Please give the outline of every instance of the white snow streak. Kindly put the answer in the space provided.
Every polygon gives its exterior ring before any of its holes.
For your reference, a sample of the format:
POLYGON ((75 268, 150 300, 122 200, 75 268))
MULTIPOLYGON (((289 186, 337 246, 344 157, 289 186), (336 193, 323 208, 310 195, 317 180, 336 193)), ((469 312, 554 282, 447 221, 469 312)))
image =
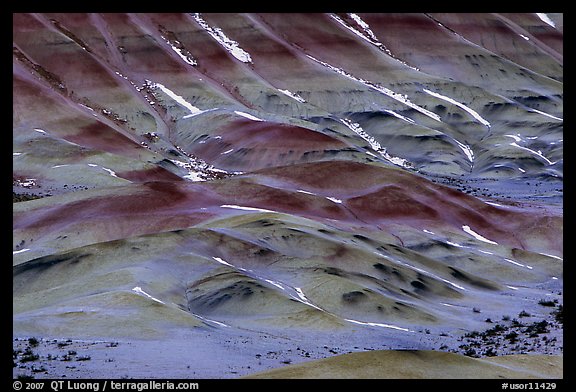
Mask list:
POLYGON ((546 13, 536 13, 536 14, 542 21, 555 28, 556 28, 555 23, 550 19, 546 13))
POLYGON ((398 101, 441 123, 442 122, 440 117, 436 114, 421 107, 415 104, 408 99, 407 95, 397 93, 387 88, 366 80, 354 76, 340 68, 331 65, 318 59, 317 59, 310 55, 305 55, 310 59, 326 67, 339 74, 347 77, 368 87, 386 95, 393 99, 398 101))
POLYGON ((252 60, 250 54, 241 48, 237 42, 231 39, 225 35, 223 31, 219 28, 210 26, 200 15, 199 13, 192 14, 192 16, 200 25, 206 31, 222 46, 233 56, 240 61, 246 63, 252 63, 252 60))
MULTIPOLYGON (((195 115, 206 112, 206 111, 200 109, 194 106, 187 101, 181 96, 177 94, 162 84, 160 83, 155 83, 149 80, 146 80, 146 83, 150 85, 151 88, 158 88, 167 95, 179 104, 190 111, 191 115, 195 115)), ((190 117, 189 114, 186 118, 190 117)))
POLYGON ((498 243, 495 242, 488 239, 473 231, 470 227, 471 226, 463 225, 462 228, 465 232, 471 235, 477 239, 481 241, 497 245, 498 243))
POLYGON ((251 207, 240 206, 236 205, 222 205, 219 207, 223 208, 227 208, 243 210, 249 211, 266 212, 271 212, 273 213, 277 211, 275 211, 251 207))
POLYGON ((527 151, 537 156, 546 161, 547 164, 550 165, 554 164, 557 162, 553 162, 546 158, 540 150, 539 151, 535 151, 529 148, 522 146, 521 146, 516 143, 520 141, 523 140, 519 137, 515 135, 503 135, 512 138, 516 141, 515 142, 511 142, 510 145, 527 151))
POLYGON ((410 168, 411 166, 410 162, 404 159, 399 157, 395 157, 387 153, 386 148, 382 147, 373 137, 364 131, 358 123, 354 123, 347 119, 340 119, 340 121, 355 133, 370 144, 370 146, 382 156, 394 164, 406 168, 410 168))
POLYGON ((235 110, 234 113, 240 116, 256 121, 264 121, 263 119, 259 118, 247 113, 235 110))
POLYGON ((423 91, 433 96, 451 103, 467 112, 473 116, 477 120, 481 123, 488 128, 491 126, 489 122, 482 117, 475 111, 462 103, 455 100, 451 98, 438 93, 427 89, 423 89, 423 91))
POLYGON ((306 100, 297 94, 293 93, 288 90, 286 90, 278 89, 280 92, 294 99, 299 102, 304 103, 306 102, 306 100))
POLYGON ((408 332, 414 332, 414 331, 404 328, 389 324, 378 323, 372 322, 364 322, 351 319, 343 319, 349 322, 361 325, 375 326, 380 327, 389 328, 403 331, 408 332))
POLYGON ((146 297, 162 304, 166 304, 164 302, 154 297, 143 291, 141 287, 137 286, 138 287, 135 287, 131 290, 146 297))

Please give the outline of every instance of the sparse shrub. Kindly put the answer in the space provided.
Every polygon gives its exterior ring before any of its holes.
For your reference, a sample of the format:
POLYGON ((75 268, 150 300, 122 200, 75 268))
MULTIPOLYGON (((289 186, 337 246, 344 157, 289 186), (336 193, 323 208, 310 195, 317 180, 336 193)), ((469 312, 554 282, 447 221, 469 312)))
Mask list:
POLYGON ((28 339, 28 342, 31 347, 37 347, 39 343, 39 340, 37 338, 33 337, 32 337, 28 339))
POLYGON ((499 324, 497 324, 492 328, 490 329, 485 332, 485 336, 493 336, 497 335, 502 332, 504 332, 506 328, 503 326, 499 324))
POLYGON ((553 312, 552 313, 554 316, 556 321, 563 324, 563 306, 564 305, 560 304, 557 309, 553 312))
POLYGON ((32 366, 31 371, 34 373, 46 372, 48 370, 43 366, 39 367, 41 368, 37 368, 34 366, 32 366))
POLYGON ((466 333, 464 336, 468 338, 475 338, 479 336, 480 336, 480 332, 476 331, 471 331, 473 332, 466 333))
POLYGON ((548 325, 549 325, 547 321, 543 320, 539 322, 534 322, 533 324, 528 326, 524 332, 531 334, 528 336, 532 337, 535 337, 542 333, 546 333, 549 332, 548 325))
POLYGON ((531 317, 531 315, 527 312, 524 310, 522 310, 519 314, 518 316, 521 318, 524 317, 531 317))
POLYGON ((32 352, 33 351, 29 348, 28 348, 24 351, 23 355, 20 360, 21 363, 30 362, 31 362, 35 361, 39 359, 39 355, 36 354, 32 352))
POLYGON ((514 331, 512 331, 504 336, 504 338, 509 340, 512 344, 517 342, 518 337, 518 333, 514 331))
POLYGON ((513 319, 511 325, 513 327, 519 328, 524 326, 524 324, 520 323, 517 319, 513 319))
POLYGON ((547 307, 552 307, 556 306, 557 300, 547 300, 541 299, 538 303, 539 305, 547 307))

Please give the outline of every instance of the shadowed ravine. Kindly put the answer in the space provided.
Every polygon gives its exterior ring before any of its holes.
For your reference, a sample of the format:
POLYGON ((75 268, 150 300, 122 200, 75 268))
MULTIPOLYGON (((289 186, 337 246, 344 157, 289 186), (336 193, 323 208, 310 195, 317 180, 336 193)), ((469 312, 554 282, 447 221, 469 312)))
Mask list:
POLYGON ((485 377, 562 377, 563 331, 563 15, 559 14, 13 14, 13 296, 14 376, 93 378, 228 378, 255 374, 259 377, 453 378, 460 370, 471 377, 476 369, 485 377), (94 358, 70 369, 55 359, 63 343, 94 358), (22 360, 26 341, 40 338, 38 362, 22 360), (419 357, 406 374, 393 367, 410 359, 411 351, 419 357), (550 367, 536 366, 530 355, 548 355, 550 367), (359 359, 369 364, 362 373, 346 366, 359 359), (299 363, 354 352, 325 362, 299 363), (263 372, 290 364, 285 373, 263 372), (342 369, 322 374, 324 366, 342 369))

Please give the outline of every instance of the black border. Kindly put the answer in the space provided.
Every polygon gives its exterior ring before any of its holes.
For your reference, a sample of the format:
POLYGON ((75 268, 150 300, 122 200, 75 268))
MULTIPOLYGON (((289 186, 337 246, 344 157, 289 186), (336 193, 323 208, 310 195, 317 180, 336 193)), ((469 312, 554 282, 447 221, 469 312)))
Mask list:
MULTIPOLYGON (((336 2, 310 1, 303 6, 290 2, 281 3, 277 2, 222 2, 181 2, 162 3, 138 2, 138 12, 187 12, 191 10, 203 12, 348 12, 411 12, 422 11, 477 12, 469 8, 481 6, 480 12, 502 11, 506 6, 511 12, 540 11, 556 11, 564 14, 565 23, 564 32, 566 47, 573 48, 575 44, 570 37, 571 26, 569 22, 571 14, 563 11, 568 2, 559 2, 535 5, 528 2, 507 2, 496 5, 492 4, 464 2, 459 4, 440 2, 423 4, 415 2, 385 2, 373 1, 336 2), (464 10, 454 10, 455 6, 464 10)), ((509 379, 394 379, 390 380, 352 379, 343 380, 333 379, 167 379, 152 377, 160 382, 168 380, 174 383, 185 382, 198 382, 201 391, 210 388, 236 387, 267 390, 278 385, 300 388, 359 388, 372 386, 398 389, 405 388, 442 388, 442 391, 462 391, 466 388, 481 388, 486 391, 503 390, 502 383, 532 385, 532 389, 525 387, 521 390, 546 389, 536 387, 535 383, 544 384, 555 383, 556 387, 548 390, 564 390, 566 386, 572 384, 573 375, 570 371, 570 367, 564 366, 564 379, 539 380, 509 379)), ((6 18, 3 24, 7 41, 12 35, 12 13, 29 12, 86 12, 86 7, 90 6, 90 11, 103 12, 123 12, 135 6, 124 6, 118 2, 109 2, 85 3, 81 2, 56 4, 52 2, 21 1, 16 4, 11 3, 12 12, 3 14, 6 18)), ((574 295, 570 282, 574 261, 565 250, 564 266, 567 277, 563 293, 565 316, 565 330, 570 330, 574 295)), ((569 349, 564 359, 565 364, 572 365, 572 337, 570 333, 564 333, 564 347, 569 349)), ((63 379, 37 379, 28 381, 22 380, 25 389, 26 383, 35 382, 45 382, 43 390, 50 390, 50 381, 58 381, 63 379)), ((14 391, 10 358, 6 354, 6 365, 2 367, 6 372, 14 391)), ((127 380, 112 378, 116 382, 128 383, 147 382, 151 379, 131 379, 127 380)), ((564 186, 564 200, 573 201, 571 186, 564 186)), ((564 216, 571 218, 572 203, 564 203, 564 216)), ((96 379, 74 379, 74 381, 99 382, 101 392, 104 380, 96 379)), ((568 118, 567 136, 572 137, 571 116, 563 116, 568 118)), ((8 161, 8 152, 1 155, 8 162, 3 167, 12 167, 12 160, 8 161)), ((12 99, 11 80, 4 84, 12 99)), ((12 332, 6 339, 6 346, 12 347, 12 332)), ((565 76, 564 83, 570 84, 571 75, 569 71, 565 76)), ((570 105, 571 94, 567 94, 568 112, 574 107, 570 105)), ((566 63, 570 65, 571 54, 568 54, 566 63)), ((564 162, 571 166, 570 158, 564 162)), ((565 229, 564 236, 572 231, 565 229)), ((9 290, 11 283, 3 286, 9 290)), ((8 53, 8 41, 4 47, 8 53)), ((5 276, 11 276, 7 268, 5 276)), ((570 141, 566 139, 565 144, 570 146, 570 141)), ((574 172, 568 168, 567 173, 574 172)))

